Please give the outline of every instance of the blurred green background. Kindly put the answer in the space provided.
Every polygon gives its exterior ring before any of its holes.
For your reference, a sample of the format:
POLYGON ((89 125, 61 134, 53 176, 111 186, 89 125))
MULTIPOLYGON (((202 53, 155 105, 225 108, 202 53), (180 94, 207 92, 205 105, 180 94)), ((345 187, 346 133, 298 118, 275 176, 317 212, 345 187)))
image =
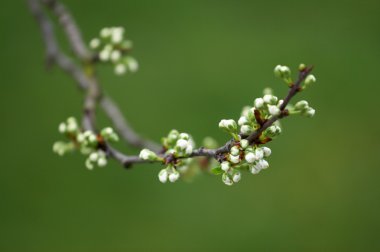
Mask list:
MULTIPOLYGON (((349 251, 380 251, 379 122, 377 110, 379 106, 380 28, 380 1, 238 1, 194 0, 190 1, 149 0, 77 1, 63 1, 76 17, 88 42, 103 26, 124 25, 128 35, 135 43, 134 55, 139 60, 141 68, 138 74, 115 78, 110 67, 99 67, 100 80, 104 88, 118 103, 136 129, 145 136, 158 140, 172 128, 191 133, 199 144, 204 136, 213 136, 222 144, 228 137, 218 129, 217 124, 221 118, 238 118, 242 106, 251 104, 265 86, 271 86, 280 97, 286 93, 286 87, 272 75, 275 64, 286 64, 294 68, 302 62, 314 65, 318 83, 298 98, 307 100, 318 110, 314 119, 295 117, 283 121, 284 134, 271 144, 273 155, 270 159, 271 168, 257 176, 244 175, 240 183, 232 187, 225 186, 220 178, 206 175, 197 177, 193 183, 160 184, 157 178, 159 165, 140 165, 127 172, 113 161, 106 169, 86 170, 83 157, 77 154, 61 158, 51 152, 52 143, 62 138, 57 132, 57 124, 71 115, 80 117, 82 98, 71 79, 56 68, 49 72, 43 66, 44 51, 39 29, 27 10, 25 1, 6 1, 0 10, 1 85, 0 100, 1 159, 0 172, 0 251, 349 251)), ((104 115, 99 113, 98 126, 108 125, 104 115)))

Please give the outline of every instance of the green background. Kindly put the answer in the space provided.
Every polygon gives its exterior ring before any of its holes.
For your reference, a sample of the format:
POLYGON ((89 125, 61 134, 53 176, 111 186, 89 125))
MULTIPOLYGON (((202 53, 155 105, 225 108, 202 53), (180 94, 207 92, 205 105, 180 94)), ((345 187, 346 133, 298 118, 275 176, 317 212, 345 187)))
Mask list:
MULTIPOLYGON (((0 157, 0 251, 350 251, 380 251, 379 120, 380 16, 380 1, 236 1, 197 0, 187 1, 149 0, 87 1, 65 0, 66 4, 76 18, 88 42, 103 26, 124 25, 128 35, 135 43, 133 54, 142 66, 137 74, 120 77, 114 76, 110 67, 99 67, 100 80, 104 88, 118 103, 132 124, 143 136, 158 140, 172 128, 191 133, 199 144, 204 136, 214 136, 221 144, 229 138, 216 127, 221 118, 238 118, 242 106, 252 103, 264 87, 271 86, 279 97, 286 93, 286 86, 273 76, 272 68, 277 64, 286 64, 294 68, 301 62, 314 65, 318 83, 297 99, 307 99, 318 112, 313 119, 294 117, 283 121, 284 134, 271 144, 273 155, 270 159, 271 168, 256 177, 245 173, 240 183, 232 187, 225 186, 219 177, 204 175, 198 177, 191 183, 160 184, 157 178, 160 165, 140 165, 127 172, 114 161, 104 169, 86 170, 83 157, 77 154, 62 158, 51 153, 52 142, 61 139, 56 126, 71 114, 80 118, 82 98, 72 80, 56 68, 46 72, 43 62, 43 47, 39 29, 27 10, 25 1, 8 1, 0 8, 0 83, 0 128, 1 132, 0 157)), ((109 125, 103 114, 99 112, 98 127, 109 125)), ((134 155, 138 150, 123 149, 134 155)))

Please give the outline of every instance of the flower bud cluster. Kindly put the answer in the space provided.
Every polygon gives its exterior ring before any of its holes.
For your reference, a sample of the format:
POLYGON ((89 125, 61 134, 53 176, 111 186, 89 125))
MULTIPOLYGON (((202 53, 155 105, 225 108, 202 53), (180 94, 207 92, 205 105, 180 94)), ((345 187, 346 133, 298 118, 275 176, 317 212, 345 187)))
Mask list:
POLYGON ((90 154, 86 160, 85 164, 87 168, 87 169, 92 170, 96 164, 99 167, 103 167, 107 165, 107 160, 105 152, 101 150, 94 150, 94 151, 90 153, 90 154))
POLYGON ((179 178, 180 177, 180 173, 177 170, 173 165, 169 165, 169 166, 163 169, 159 172, 158 177, 160 181, 160 182, 165 183, 168 181, 172 182, 172 183, 176 182, 179 178))
POLYGON ((88 169, 93 169, 95 164, 100 167, 104 167, 107 163, 106 155, 103 151, 99 149, 100 145, 104 143, 104 141, 115 142, 119 140, 119 138, 112 128, 108 127, 101 130, 100 134, 96 134, 91 131, 82 131, 76 119, 70 116, 66 121, 61 123, 58 128, 59 132, 67 137, 71 141, 65 142, 56 142, 53 146, 53 151, 59 155, 63 155, 76 149, 78 149, 83 155, 87 155, 88 157, 85 164, 88 169))
MULTIPOLYGON (((170 161, 168 167, 160 171, 159 175, 159 179, 162 183, 166 183, 168 181, 173 182, 177 181, 180 176, 180 173, 185 173, 187 170, 192 159, 190 157, 194 149, 195 145, 190 135, 186 133, 181 133, 176 130, 171 130, 167 137, 162 138, 162 144, 165 150, 164 157, 171 157, 174 162, 170 161)), ((154 152, 148 149, 143 149, 140 153, 139 157, 144 160, 155 161, 165 161, 165 159, 161 157, 154 152)))
POLYGON ((268 162, 264 158, 271 156, 271 150, 267 147, 249 146, 247 139, 242 139, 230 148, 230 152, 225 155, 224 161, 221 162, 220 167, 214 168, 213 172, 217 174, 222 173, 222 181, 227 185, 233 185, 241 180, 241 170, 247 169, 253 174, 257 174, 263 169, 269 168, 268 162))
MULTIPOLYGON (((240 126, 240 134, 246 136, 251 134, 259 128, 260 128, 260 121, 263 122, 267 120, 273 116, 278 116, 281 112, 280 107, 284 100, 280 100, 275 96, 271 94, 266 89, 265 96, 254 99, 253 107, 244 107, 241 116, 238 121, 238 125, 240 126)), ((263 132, 262 137, 268 137, 272 138, 276 136, 281 133, 281 129, 279 124, 270 127, 263 132)))
POLYGON ((115 74, 120 75, 124 74, 129 71, 132 72, 136 72, 138 69, 138 64, 136 60, 132 57, 126 54, 132 49, 132 42, 124 37, 125 32, 123 27, 106 27, 101 30, 98 38, 95 38, 90 41, 90 48, 97 52, 99 57, 100 61, 112 63, 114 67, 115 74))
POLYGON ((189 157, 192 153, 195 146, 195 144, 190 135, 186 133, 181 133, 176 130, 171 130, 168 135, 167 137, 162 138, 162 142, 164 149, 165 147, 166 153, 164 154, 170 154, 177 158, 178 157, 189 157))

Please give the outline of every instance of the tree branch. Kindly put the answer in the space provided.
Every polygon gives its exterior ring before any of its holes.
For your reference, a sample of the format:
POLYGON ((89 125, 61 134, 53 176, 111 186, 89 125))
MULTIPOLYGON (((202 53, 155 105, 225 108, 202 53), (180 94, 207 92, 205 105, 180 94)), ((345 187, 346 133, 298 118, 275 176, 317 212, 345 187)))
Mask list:
MULTIPOLYGON (((131 127, 116 104, 108 97, 104 95, 95 77, 91 60, 92 57, 84 43, 79 29, 74 20, 63 4, 56 0, 27 0, 31 11, 40 27, 45 45, 47 61, 48 65, 56 64, 75 80, 79 88, 85 92, 83 126, 84 130, 90 130, 96 133, 96 107, 98 103, 112 122, 123 138, 131 145, 138 148, 147 148, 152 150, 165 160, 171 156, 160 153, 160 145, 140 137, 131 127), (65 54, 60 50, 56 40, 51 22, 43 10, 41 4, 43 3, 56 15, 66 35, 74 54, 85 66, 90 68, 92 71, 86 71, 77 65, 65 54)), ((278 120, 289 115, 286 107, 290 101, 300 90, 300 85, 312 70, 312 67, 301 70, 300 71, 297 81, 291 85, 288 93, 280 107, 280 114, 276 116, 272 116, 268 120, 259 122, 260 128, 248 136, 241 135, 242 138, 248 140, 250 144, 256 143, 264 131, 278 120)), ((232 146, 237 142, 232 139, 218 149, 207 149, 203 147, 193 150, 189 157, 203 157, 214 158, 219 161, 223 160, 225 153, 229 152, 232 146)), ((149 163, 150 161, 141 159, 137 156, 128 156, 106 143, 102 146, 109 157, 114 158, 126 167, 136 163, 149 163)))
MULTIPOLYGON (((80 89, 88 93, 89 86, 98 86, 95 78, 89 78, 80 67, 75 64, 69 57, 60 50, 54 34, 54 30, 51 22, 43 10, 41 4, 41 0, 28 0, 29 9, 35 18, 40 27, 43 39, 46 49, 47 62, 49 66, 55 64, 63 70, 74 79, 80 89)), ((95 108, 94 105, 94 99, 99 101, 101 106, 105 113, 115 125, 116 129, 121 135, 131 146, 141 148, 149 148, 158 152, 160 148, 158 144, 142 138, 134 131, 125 118, 116 104, 108 97, 101 93, 99 87, 91 92, 98 93, 93 97, 88 97, 85 106, 85 128, 94 129, 94 123, 95 117, 93 112, 95 108)), ((42 0, 48 7, 52 9, 59 19, 61 24, 64 28, 67 37, 76 56, 82 60, 87 60, 88 53, 76 24, 74 20, 63 5, 57 1, 53 0, 42 0)))

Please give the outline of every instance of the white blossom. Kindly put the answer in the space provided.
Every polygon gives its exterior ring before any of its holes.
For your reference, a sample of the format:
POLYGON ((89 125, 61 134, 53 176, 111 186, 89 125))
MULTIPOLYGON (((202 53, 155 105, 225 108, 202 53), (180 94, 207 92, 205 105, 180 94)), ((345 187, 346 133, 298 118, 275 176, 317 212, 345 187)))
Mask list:
POLYGON ((180 176, 178 172, 176 171, 172 173, 169 175, 169 181, 173 183, 174 182, 178 180, 180 176))
POLYGON ((58 128, 60 133, 65 133, 67 128, 65 123, 61 123, 59 126, 59 128, 58 128))
POLYGON ((120 61, 119 60, 121 57, 121 52, 118 50, 113 50, 110 55, 110 59, 114 62, 120 61))
POLYGON ((311 108, 309 108, 306 112, 305 116, 306 115, 308 117, 313 117, 315 114, 315 109, 311 108))
POLYGON ((103 167, 107 165, 107 159, 103 157, 102 157, 98 159, 97 163, 99 167, 103 167))
POLYGON ((250 134, 252 131, 253 130, 251 126, 247 125, 242 125, 244 126, 241 126, 240 130, 242 134, 250 134))
POLYGON ((183 150, 186 149, 189 144, 189 143, 188 141, 183 139, 179 139, 176 144, 176 146, 177 146, 181 149, 183 150))
POLYGON ((127 69, 125 65, 121 63, 120 63, 116 65, 114 69, 115 73, 115 74, 120 75, 124 75, 122 74, 126 73, 127 69))
POLYGON ((271 154, 271 149, 267 147, 262 147, 263 153, 264 151, 264 156, 267 157, 269 157, 271 154))
POLYGON ((95 38, 91 40, 90 43, 90 48, 95 49, 99 47, 100 45, 100 40, 97 38, 95 38))
POLYGON ((100 31, 100 35, 102 38, 106 38, 110 36, 112 31, 110 28, 104 28, 100 31))
POLYGON ((244 149, 246 149, 249 145, 249 141, 245 139, 242 139, 240 142, 241 147, 244 149))
POLYGON ((123 38, 124 29, 121 27, 115 27, 112 29, 111 36, 112 42, 117 44, 118 43, 122 42, 123 38))
POLYGON ((146 160, 154 161, 157 157, 157 155, 155 153, 148 149, 144 149, 140 152, 139 156, 141 159, 146 160))
POLYGON ((269 164, 266 160, 262 159, 258 161, 255 166, 257 169, 265 169, 269 167, 269 164))
POLYGON ((248 152, 245 156, 245 160, 249 163, 253 163, 256 159, 256 157, 254 153, 250 152, 248 152))
POLYGON ((192 154, 193 150, 193 146, 189 144, 186 148, 185 153, 188 155, 192 154))
POLYGON ((264 156, 264 152, 261 148, 257 148, 255 151, 255 154, 256 160, 259 160, 263 158, 264 156))
POLYGON ((230 169, 230 163, 227 161, 225 161, 221 163, 221 169, 226 172, 230 169))
POLYGON ((240 153, 240 151, 238 147, 237 146, 233 146, 230 150, 230 153, 235 156, 239 155, 240 153))
POLYGON ((258 169, 253 165, 251 166, 250 167, 250 172, 253 174, 258 174, 260 171, 260 169, 258 169))
POLYGON ((137 60, 133 59, 135 58, 129 57, 128 58, 127 63, 128 67, 131 72, 136 72, 138 70, 139 66, 137 60))
POLYGON ((90 161, 95 162, 98 160, 99 156, 97 152, 92 152, 94 153, 91 153, 89 157, 90 161))
POLYGON ((167 182, 168 178, 168 173, 166 169, 163 169, 159 172, 158 177, 160 181, 160 182, 165 183, 167 182))
POLYGON ((229 130, 235 130, 237 127, 237 125, 235 121, 231 119, 224 119, 220 121, 219 126, 221 128, 223 128, 229 130))
POLYGON ((231 162, 231 163, 238 164, 240 161, 240 157, 239 156, 235 156, 230 154, 229 157, 229 158, 231 162))
POLYGON ((264 99, 262 98, 256 98, 254 102, 254 106, 259 109, 263 107, 264 103, 264 99))
POLYGON ((268 109, 269 113, 273 116, 276 116, 280 114, 280 110, 277 106, 273 105, 268 105, 268 109))
POLYGON ((238 182, 241 180, 241 174, 239 171, 237 172, 233 175, 232 181, 233 179, 233 182, 237 183, 238 182))
POLYGON ((222 180, 225 184, 230 186, 233 185, 233 182, 230 178, 225 172, 222 176, 222 180))
POLYGON ((316 77, 314 75, 310 74, 305 78, 305 85, 309 85, 315 83, 316 81, 316 77))
POLYGON ((249 122, 247 118, 248 117, 243 116, 241 117, 240 117, 238 121, 238 125, 241 126, 248 123, 249 122))

